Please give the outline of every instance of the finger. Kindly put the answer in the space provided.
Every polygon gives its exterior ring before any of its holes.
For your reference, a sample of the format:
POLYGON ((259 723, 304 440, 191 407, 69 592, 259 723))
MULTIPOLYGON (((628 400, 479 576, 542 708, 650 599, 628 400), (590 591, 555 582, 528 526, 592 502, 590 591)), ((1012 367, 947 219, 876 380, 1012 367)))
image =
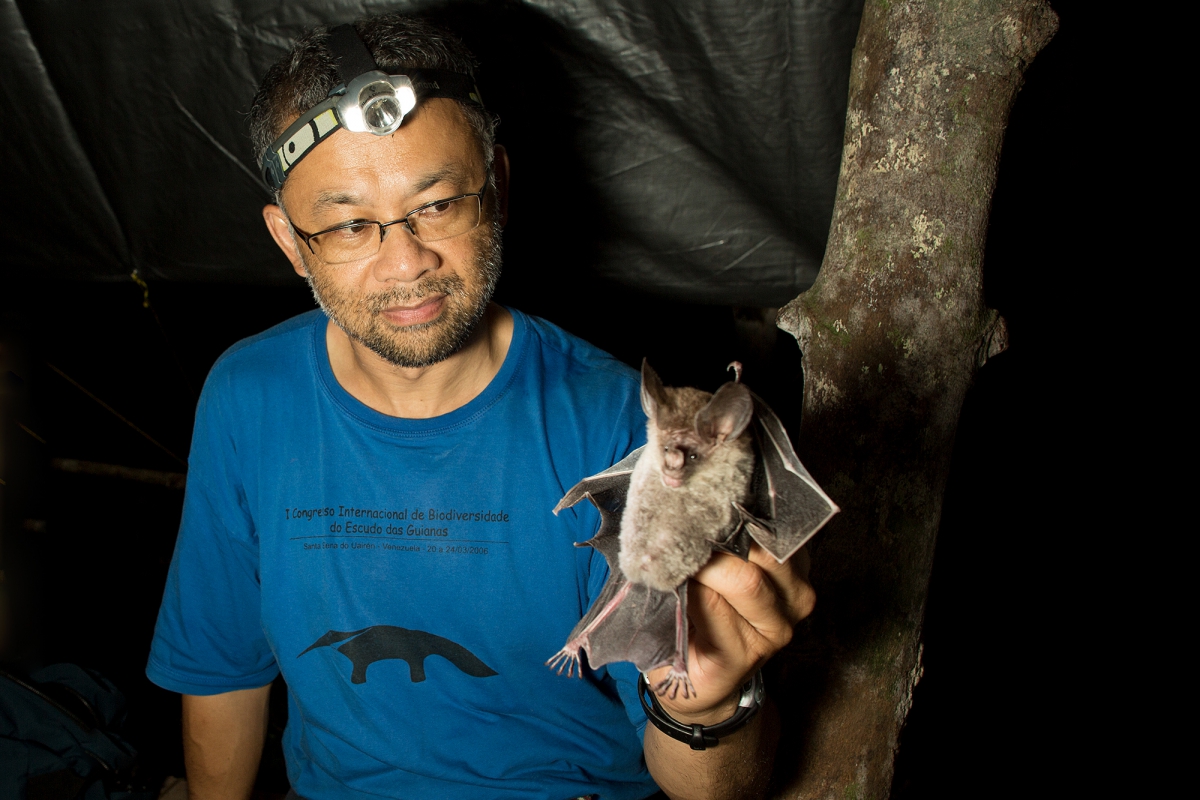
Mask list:
POLYGON ((755 543, 748 554, 749 561, 764 570, 774 584, 784 604, 784 612, 794 625, 809 615, 815 606, 816 594, 808 580, 811 561, 808 551, 803 547, 781 564, 767 551, 755 543))
MULTIPOLYGON (((692 579, 696 583, 713 591, 714 595, 700 593, 697 599, 701 607, 712 619, 711 631, 705 631, 720 648, 735 647, 735 636, 746 646, 753 646, 756 650, 780 648, 790 640, 794 623, 786 602, 769 573, 757 564, 745 561, 723 554, 718 554, 692 579), (759 637, 766 639, 765 643, 754 643, 749 631, 739 629, 739 623, 746 625, 759 637)), ((694 614, 693 618, 699 626, 703 616, 694 614)))
POLYGON ((759 635, 750 623, 718 592, 693 580, 688 587, 688 604, 691 627, 689 638, 696 644, 696 648, 723 665, 738 666, 737 662, 753 660, 758 654, 747 656, 747 649, 759 635))
POLYGON ((789 560, 793 563, 798 574, 803 580, 808 581, 810 576, 811 564, 811 557, 809 552, 806 547, 802 547, 795 552, 789 560))

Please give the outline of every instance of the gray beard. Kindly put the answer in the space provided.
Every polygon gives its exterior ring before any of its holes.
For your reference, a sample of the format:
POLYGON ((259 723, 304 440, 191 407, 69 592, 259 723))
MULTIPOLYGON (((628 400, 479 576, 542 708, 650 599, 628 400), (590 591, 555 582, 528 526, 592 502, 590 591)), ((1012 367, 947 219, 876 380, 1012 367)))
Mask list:
POLYGON ((306 279, 317 303, 329 318, 353 340, 361 344, 394 366, 409 368, 424 367, 441 362, 458 352, 475 332, 489 305, 501 272, 502 230, 498 220, 492 219, 488 235, 471 265, 479 279, 471 290, 459 275, 429 278, 411 286, 399 286, 387 291, 355 298, 335 288, 331 281, 306 268, 306 279), (431 322, 408 326, 394 326, 381 315, 384 310, 395 305, 411 305, 416 301, 433 294, 445 294, 443 313, 431 322))

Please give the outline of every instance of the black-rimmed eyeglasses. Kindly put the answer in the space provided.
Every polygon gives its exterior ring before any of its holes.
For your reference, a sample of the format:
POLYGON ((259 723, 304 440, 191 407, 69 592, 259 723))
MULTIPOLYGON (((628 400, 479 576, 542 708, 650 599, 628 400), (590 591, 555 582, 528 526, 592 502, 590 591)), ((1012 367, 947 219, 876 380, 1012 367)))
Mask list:
POLYGON ((464 234, 478 227, 481 218, 483 198, 490 182, 490 171, 480 191, 433 201, 408 212, 404 217, 388 222, 372 220, 353 220, 324 230, 309 234, 291 224, 292 230, 308 247, 313 254, 328 264, 345 263, 370 257, 378 252, 390 226, 401 224, 416 238, 425 243, 435 242, 464 234))

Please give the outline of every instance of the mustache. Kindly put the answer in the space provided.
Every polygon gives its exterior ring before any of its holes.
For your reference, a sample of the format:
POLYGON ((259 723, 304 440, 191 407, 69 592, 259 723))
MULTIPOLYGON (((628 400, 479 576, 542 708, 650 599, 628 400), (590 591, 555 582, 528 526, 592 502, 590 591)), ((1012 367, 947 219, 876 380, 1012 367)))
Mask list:
POLYGON ((374 312, 380 312, 392 306, 400 304, 406 305, 434 294, 443 294, 449 296, 463 294, 465 285, 463 279, 456 275, 429 278, 413 286, 398 286, 385 291, 371 294, 359 299, 359 304, 368 310, 374 312))

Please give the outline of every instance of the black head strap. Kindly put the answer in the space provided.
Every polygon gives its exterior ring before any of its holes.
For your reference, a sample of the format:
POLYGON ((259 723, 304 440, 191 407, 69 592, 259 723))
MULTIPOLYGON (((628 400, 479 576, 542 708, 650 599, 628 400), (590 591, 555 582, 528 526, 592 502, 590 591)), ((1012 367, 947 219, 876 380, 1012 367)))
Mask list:
POLYGON ((334 28, 329 32, 328 46, 334 55, 336 67, 343 85, 347 84, 356 77, 364 73, 378 70, 377 64, 352 24, 344 24, 334 28))
POLYGON ((470 102, 482 108, 483 105, 473 79, 467 75, 452 71, 432 69, 414 69, 407 72, 419 101, 437 97, 470 102))
MULTIPOLYGON (((447 70, 431 69, 404 70, 413 82, 413 87, 419 100, 438 97, 468 102, 484 107, 473 79, 467 75, 447 70)), ((334 27, 329 33, 328 46, 334 55, 336 67, 343 86, 364 73, 380 69, 352 23, 334 27)))

